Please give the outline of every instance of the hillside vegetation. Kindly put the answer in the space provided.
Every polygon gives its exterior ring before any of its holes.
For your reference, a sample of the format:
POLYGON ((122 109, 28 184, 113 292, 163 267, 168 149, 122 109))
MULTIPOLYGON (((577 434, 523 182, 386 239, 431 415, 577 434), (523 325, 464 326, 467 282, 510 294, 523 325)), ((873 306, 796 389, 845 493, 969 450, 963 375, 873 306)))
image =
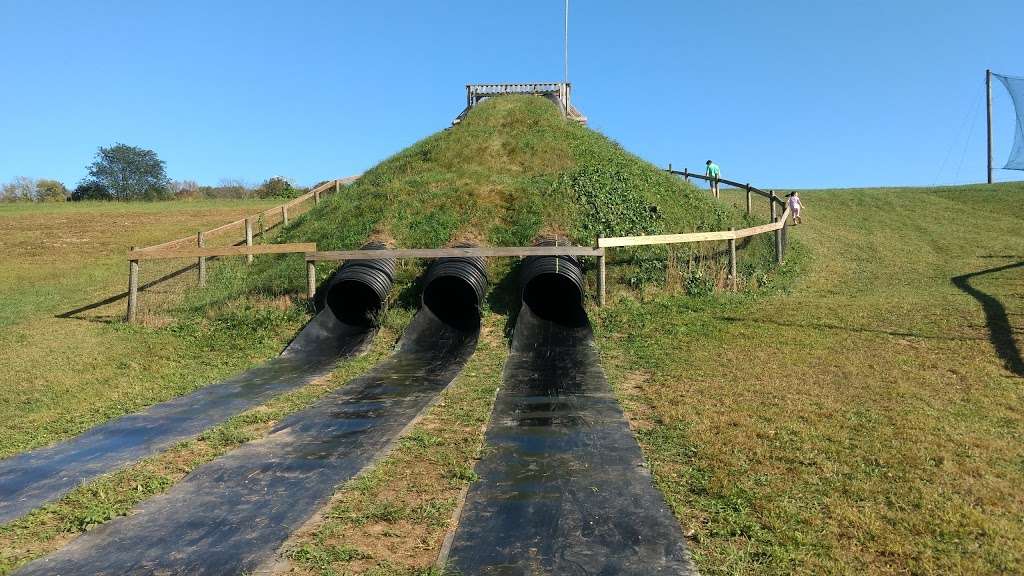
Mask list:
MULTIPOLYGON (((541 234, 561 233, 580 245, 594 245, 598 237, 727 229, 765 220, 749 220, 736 208, 714 201, 703 192, 626 151, 605 136, 563 118, 555 105, 544 99, 525 95, 489 99, 474 109, 462 123, 428 137, 380 163, 337 196, 331 196, 279 234, 274 241, 316 241, 320 249, 354 249, 371 238, 386 240, 399 247, 441 247, 469 241, 483 245, 528 246, 541 234)), ((242 293, 279 294, 301 293, 305 277, 299 257, 264 260, 252 273, 237 266, 219 272, 220 283, 196 302, 198 308, 222 303, 242 293)), ((618 253, 629 265, 618 272, 628 284, 664 284, 666 269, 685 260, 689 270, 673 275, 683 284, 687 273, 719 281, 725 261, 701 247, 683 247, 675 249, 653 248, 618 253)), ((747 255, 741 275, 748 278, 763 277, 771 269, 769 237, 757 237, 742 246, 747 255)), ((490 263, 498 280, 508 269, 508 260, 490 263)), ((332 267, 319 265, 321 275, 332 267)))
POLYGON ((804 270, 785 291, 695 299, 676 294, 620 295, 596 322, 605 365, 626 404, 656 479, 684 526, 694 534, 691 546, 703 574, 1020 574, 1024 570, 1024 375, 1021 352, 1024 341, 1024 202, 1024 182, 994 186, 802 191, 806 223, 789 230, 800 241, 804 270))
MULTIPOLYGON (((194 271, 169 278, 141 293, 140 325, 123 325, 124 299, 111 298, 124 290, 126 246, 153 244, 255 212, 258 203, 182 202, 137 205, 88 203, 5 206, 0 215, 10 227, 11 263, 0 276, 0 324, 6 349, 22 353, 0 357, 0 369, 11 376, 0 387, 18 400, 4 408, 0 457, 68 438, 95 424, 193 390, 277 353, 309 315, 302 256, 259 256, 251 267, 240 258, 211 261, 208 288, 196 290, 194 271), (50 241, 62 247, 60 261, 45 260, 50 241)), ((510 97, 484 102, 461 124, 427 138, 381 163, 339 195, 326 195, 320 206, 258 242, 315 241, 323 249, 356 248, 372 237, 406 247, 436 247, 467 241, 496 245, 529 245, 538 234, 558 232, 582 244, 593 244, 597 236, 716 229, 742 224, 741 212, 717 203, 593 131, 563 120, 554 104, 540 98, 510 97)), ((393 302, 371 356, 341 364, 333 376, 243 414, 192 441, 78 489, 60 502, 0 528, 0 575, 61 545, 74 535, 128 511, 135 503, 167 489, 197 465, 265 433, 278 418, 299 409, 371 364, 391 347, 418 304, 417 278, 423 263, 407 261, 400 266, 393 302)), ((446 428, 448 442, 428 445, 433 475, 418 479, 445 490, 422 494, 418 501, 429 510, 431 540, 443 534, 455 494, 472 478, 471 466, 506 352, 501 326, 507 325, 512 259, 495 259, 490 265, 495 288, 487 305, 483 343, 473 364, 452 391, 474 390, 460 409, 448 403, 434 418, 459 423, 446 428)), ((609 274, 622 286, 655 287, 682 273, 672 267, 685 253, 655 250, 624 252, 609 274)), ((143 264, 142 284, 172 273, 195 260, 143 264)), ((694 270, 722 269, 716 254, 686 253, 694 270)), ((759 247, 751 244, 748 265, 769 260, 756 256, 759 247)), ((433 553, 431 545, 418 547, 420 559, 433 553)), ((321 280, 332 268, 322 264, 321 280)))

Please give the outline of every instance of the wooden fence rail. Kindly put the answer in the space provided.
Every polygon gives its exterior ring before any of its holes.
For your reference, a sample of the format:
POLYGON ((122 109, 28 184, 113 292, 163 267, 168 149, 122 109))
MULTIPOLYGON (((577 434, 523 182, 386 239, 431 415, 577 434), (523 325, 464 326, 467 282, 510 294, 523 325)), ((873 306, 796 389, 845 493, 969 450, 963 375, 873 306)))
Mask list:
MULTIPOLYGON (((786 202, 777 196, 774 190, 765 191, 752 186, 748 183, 744 184, 730 180, 718 178, 718 182, 746 191, 746 213, 751 214, 751 193, 758 194, 768 199, 771 223, 736 230, 688 233, 622 237, 598 238, 597 247, 605 248, 704 242, 728 241, 728 272, 730 288, 735 291, 738 285, 737 271, 736 240, 774 231, 774 251, 777 264, 782 264, 784 255, 783 230, 792 213, 786 202), (777 216, 777 209, 780 205, 785 208, 782 214, 777 216)), ((692 177, 707 181, 713 180, 707 175, 690 173, 687 169, 681 172, 673 170, 670 163, 667 173, 681 175, 687 180, 692 177)), ((600 300, 604 302, 603 292, 600 300)))
MULTIPOLYGON (((236 227, 241 231, 245 227, 247 220, 251 222, 261 218, 268 219, 279 214, 285 214, 293 207, 312 199, 314 204, 319 204, 321 196, 327 190, 339 191, 341 186, 352 179, 345 178, 327 181, 312 189, 308 192, 285 203, 265 210, 256 214, 249 216, 224 224, 202 232, 206 241, 213 237, 222 235, 236 227)), ((177 246, 195 245, 196 235, 191 235, 158 244, 135 249, 139 251, 160 250, 173 248, 177 246)), ((251 245, 252 239, 247 237, 247 245, 251 245)), ((265 230, 272 228, 274 226, 267 226, 265 230)))
POLYGON ((535 246, 531 247, 463 247, 428 249, 409 249, 363 250, 308 252, 305 256, 307 264, 307 295, 311 298, 315 295, 316 283, 315 263, 329 261, 337 262, 348 260, 414 258, 430 259, 460 257, 516 257, 545 256, 587 256, 596 258, 599 270, 598 283, 598 290, 601 306, 605 300, 604 274, 605 266, 605 249, 600 247, 572 246, 535 246))
MULTIPOLYGON (((595 257, 598 265, 597 279, 600 307, 606 303, 606 248, 705 242, 728 241, 730 289, 737 290, 736 240, 774 231, 776 261, 781 264, 783 260, 782 232, 792 211, 773 191, 765 191, 729 180, 718 179, 723 183, 743 189, 748 193, 747 211, 750 212, 750 193, 756 193, 769 199, 771 223, 735 230, 623 237, 598 238, 595 246, 471 247, 416 249, 318 251, 315 243, 304 243, 252 245, 252 217, 241 219, 192 236, 140 249, 132 248, 127 255, 130 265, 127 322, 134 322, 136 317, 139 267, 139 261, 178 258, 200 258, 200 282, 205 283, 206 270, 205 258, 219 256, 246 256, 249 261, 257 254, 304 253, 307 269, 307 295, 312 299, 316 290, 316 263, 355 260, 406 258, 490 257, 577 256, 595 257), (245 246, 204 247, 204 239, 240 224, 245 226, 245 246), (171 249, 187 242, 191 245, 186 249, 171 249), (777 218, 777 205, 786 207, 777 218)), ((343 180, 334 180, 316 187, 308 193, 283 205, 264 211, 260 216, 280 211, 284 223, 288 222, 288 209, 311 198, 318 203, 321 193, 332 187, 338 191, 343 180)), ((708 176, 672 170, 670 165, 668 172, 710 181, 708 176)))
POLYGON ((127 322, 134 322, 137 314, 138 292, 138 280, 141 260, 152 260, 178 258, 198 258, 198 279, 200 286, 205 285, 207 277, 206 257, 245 255, 248 263, 252 263, 254 254, 301 253, 315 251, 317 245, 308 243, 287 245, 253 245, 253 222, 259 222, 261 235, 278 225, 287 225, 289 221, 289 211, 300 204, 312 200, 315 205, 319 204, 324 193, 331 190, 337 193, 344 186, 355 180, 357 175, 325 182, 315 187, 308 192, 285 203, 268 209, 256 214, 239 219, 196 234, 141 248, 132 247, 128 254, 129 266, 129 280, 127 322), (223 235, 237 227, 244 235, 239 246, 215 247, 205 247, 210 238, 223 235), (281 220, 268 226, 263 223, 276 214, 281 214, 281 220))

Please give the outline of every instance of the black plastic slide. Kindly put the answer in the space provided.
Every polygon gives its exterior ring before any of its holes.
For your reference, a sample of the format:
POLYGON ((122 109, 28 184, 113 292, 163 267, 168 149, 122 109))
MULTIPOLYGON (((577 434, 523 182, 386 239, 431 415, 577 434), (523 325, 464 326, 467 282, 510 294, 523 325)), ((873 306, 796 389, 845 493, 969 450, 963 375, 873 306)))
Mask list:
POLYGON ((31 563, 16 573, 20 575, 90 575, 159 574, 221 575, 249 573, 271 558, 288 536, 328 501, 336 487, 348 480, 382 456, 404 428, 426 409, 458 374, 475 348, 480 326, 479 307, 486 281, 480 259, 454 259, 437 263, 426 272, 423 305, 405 331, 396 352, 361 377, 356 378, 310 407, 283 420, 266 438, 248 444, 199 468, 164 494, 144 502, 127 517, 115 519, 83 535, 58 552, 31 563))
POLYGON ((196 436, 205 430, 287 391, 301 387, 329 373, 340 359, 353 356, 366 350, 377 331, 376 319, 384 307, 394 274, 394 260, 349 261, 326 281, 321 291, 322 309, 278 357, 227 380, 207 386, 195 392, 153 406, 143 412, 126 415, 97 426, 70 440, 0 460, 0 524, 13 520, 36 508, 59 498, 79 485, 196 436))
POLYGON ((486 437, 485 455, 476 468, 480 480, 471 486, 445 562, 450 572, 469 576, 555 574, 563 576, 588 575, 661 575, 694 573, 679 525, 652 482, 638 446, 601 369, 589 322, 582 306, 582 274, 576 260, 566 257, 527 258, 521 270, 522 305, 515 326, 511 351, 486 437))

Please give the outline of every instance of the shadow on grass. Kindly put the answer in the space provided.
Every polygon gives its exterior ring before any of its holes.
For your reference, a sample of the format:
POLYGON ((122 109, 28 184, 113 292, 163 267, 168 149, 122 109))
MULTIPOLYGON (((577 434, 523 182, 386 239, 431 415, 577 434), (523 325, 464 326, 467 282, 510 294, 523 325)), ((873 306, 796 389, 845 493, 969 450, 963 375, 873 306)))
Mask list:
POLYGON ((897 337, 916 338, 930 340, 961 341, 980 340, 984 338, 966 337, 958 337, 931 335, 921 333, 848 326, 818 322, 789 322, 766 319, 753 319, 731 316, 717 316, 715 319, 727 322, 755 324, 768 324, 776 326, 792 328, 802 328, 822 330, 833 330, 851 333, 865 333, 882 334, 897 337))
MULTIPOLYGON (((78 316, 85 312, 111 304, 127 298, 129 293, 125 291, 110 297, 55 315, 54 318, 67 319, 76 319, 109 324, 120 321, 115 318, 104 319, 78 316)), ((185 273, 199 268, 197 262, 176 270, 138 287, 139 293, 175 278, 185 273)), ((266 232, 254 234, 254 241, 264 239, 266 232)), ((212 263, 222 258, 214 256, 206 258, 208 263, 212 263)), ((231 244, 231 246, 241 246, 245 244, 245 239, 231 244)))
POLYGON ((980 303, 984 311, 990 340, 997 354, 1003 361, 1006 368, 1017 376, 1024 376, 1024 360, 1021 356, 1021 352, 1013 336, 1013 330, 1005 307, 1000 300, 972 286, 970 280, 977 277, 1022 267, 1024 267, 1024 260, 1015 263, 983 270, 958 276, 951 278, 952 283, 959 289, 972 297, 980 303))
MULTIPOLYGON (((115 319, 100 319, 84 317, 79 316, 79 314, 114 303, 120 300, 126 299, 129 291, 125 291, 100 301, 96 302, 65 312, 56 315, 55 318, 68 319, 68 318, 106 323, 113 323, 120 320, 115 319)), ((154 280, 139 286, 138 291, 142 292, 150 288, 179 276, 187 272, 197 269, 198 264, 196 263, 174 271, 154 280)))

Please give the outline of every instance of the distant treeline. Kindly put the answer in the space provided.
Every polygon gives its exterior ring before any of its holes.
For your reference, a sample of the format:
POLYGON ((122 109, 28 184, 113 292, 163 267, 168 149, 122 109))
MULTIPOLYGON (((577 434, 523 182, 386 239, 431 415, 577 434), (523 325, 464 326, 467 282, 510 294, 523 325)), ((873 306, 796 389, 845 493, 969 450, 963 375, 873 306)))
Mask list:
POLYGON ((270 178, 255 186, 236 180, 225 180, 216 186, 201 185, 191 180, 177 181, 167 178, 164 163, 154 151, 116 143, 110 147, 100 147, 93 163, 88 166, 89 175, 71 191, 59 180, 18 177, 9 182, 0 184, 0 202, 42 202, 96 200, 121 201, 186 199, 203 198, 291 198, 301 195, 307 189, 296 187, 286 178, 278 176, 270 178))

